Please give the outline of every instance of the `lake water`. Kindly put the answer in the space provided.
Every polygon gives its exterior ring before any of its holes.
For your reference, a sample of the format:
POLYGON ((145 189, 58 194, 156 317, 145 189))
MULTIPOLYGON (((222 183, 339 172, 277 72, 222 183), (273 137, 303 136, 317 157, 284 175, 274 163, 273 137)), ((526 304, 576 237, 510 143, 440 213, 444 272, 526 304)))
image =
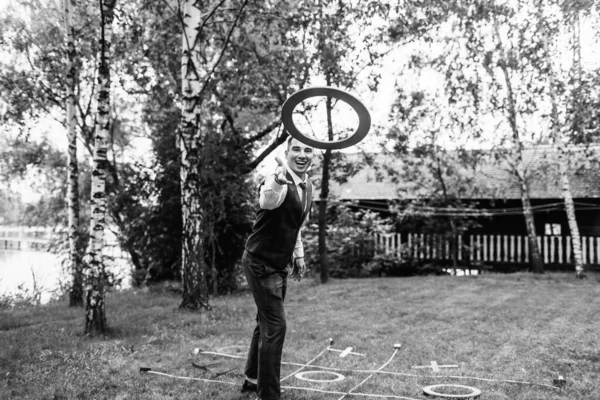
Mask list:
POLYGON ((54 297, 58 295, 57 291, 60 289, 61 275, 61 267, 55 254, 44 252, 28 251, 6 250, 0 250, 0 296, 13 296, 19 293, 31 293, 35 286, 40 289, 42 303, 46 303, 54 297))
MULTIPOLYGON (((56 255, 46 252, 34 251, 0 250, 0 296, 13 296, 26 293, 32 293, 36 286, 40 292, 42 305, 60 295, 61 286, 66 288, 70 281, 70 276, 64 272, 56 255)), ((130 287, 128 276, 129 264, 123 259, 113 270, 119 277, 123 278, 120 289, 130 287)))

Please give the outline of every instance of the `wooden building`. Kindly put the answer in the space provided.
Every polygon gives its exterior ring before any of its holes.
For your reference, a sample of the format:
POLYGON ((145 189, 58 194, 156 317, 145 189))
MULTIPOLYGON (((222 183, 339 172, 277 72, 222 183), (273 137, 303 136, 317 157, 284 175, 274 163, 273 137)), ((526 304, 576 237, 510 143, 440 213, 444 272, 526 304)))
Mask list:
MULTIPOLYGON (((420 187, 419 183, 404 180, 402 170, 407 164, 406 160, 391 159, 382 155, 375 155, 373 165, 366 165, 342 184, 333 183, 331 189, 332 195, 341 200, 353 202, 358 206, 385 213, 391 204, 400 205, 400 210, 420 215, 424 218, 449 218, 444 215, 457 215, 470 216, 477 221, 477 226, 469 229, 453 240, 449 240, 447 233, 427 231, 399 226, 396 233, 386 238, 376 238, 383 251, 411 255, 426 260, 449 261, 452 257, 451 243, 459 243, 459 256, 462 262, 472 262, 500 267, 515 267, 522 268, 528 265, 529 256, 526 229, 522 206, 520 185, 511 169, 509 160, 489 152, 480 154, 479 162, 471 169, 457 167, 456 171, 464 171, 459 198, 463 206, 454 212, 433 207, 409 206, 422 201, 426 202, 435 189, 420 187)), ((572 263, 570 232, 564 205, 556 151, 547 145, 524 149, 523 158, 529 189, 529 196, 534 213, 535 225, 544 260, 547 266, 568 269, 572 263)), ((590 266, 600 266, 600 181, 597 177, 600 166, 585 160, 595 159, 589 155, 597 149, 579 148, 570 153, 569 160, 571 165, 569 180, 576 211, 576 217, 583 242, 584 262, 590 266)), ((362 156, 349 153, 348 158, 357 160, 362 156)), ((315 191, 315 201, 318 201, 318 191, 315 191)))

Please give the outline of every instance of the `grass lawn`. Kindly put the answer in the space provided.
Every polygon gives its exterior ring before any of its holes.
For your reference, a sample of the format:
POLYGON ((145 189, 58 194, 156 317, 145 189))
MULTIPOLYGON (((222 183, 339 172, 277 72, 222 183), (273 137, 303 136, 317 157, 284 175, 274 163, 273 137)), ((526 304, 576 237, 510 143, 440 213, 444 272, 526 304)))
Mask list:
MULTIPOLYGON (((351 355, 341 358, 337 352, 326 351, 312 364, 334 368, 346 378, 334 383, 313 383, 290 376, 281 384, 344 393, 355 387, 371 374, 355 370, 377 370, 392 357, 394 343, 401 343, 402 347, 383 370, 397 374, 375 374, 354 391, 360 393, 393 395, 397 398, 424 399, 423 386, 453 384, 475 387, 482 391, 481 400, 520 399, 600 399, 600 284, 596 275, 582 281, 569 274, 534 275, 519 273, 508 275, 489 274, 471 277, 430 276, 424 277, 339 280, 320 286, 309 280, 299 283, 290 281, 287 296, 288 331, 283 356, 285 362, 307 363, 328 346, 330 337, 335 340, 334 349, 351 347, 365 356, 351 355), (412 366, 428 365, 432 361, 460 366, 435 372, 430 369, 413 369, 412 366), (566 387, 559 389, 550 387, 559 374, 566 378, 566 387), (505 382, 500 380, 528 382, 533 384, 505 382)), ((82 309, 71 309, 63 302, 36 308, 0 310, 0 399, 202 399, 235 400, 256 398, 239 392, 245 360, 193 352, 196 347, 206 351, 217 351, 227 346, 247 346, 254 325, 255 307, 249 292, 212 299, 213 312, 195 313, 178 310, 179 295, 169 292, 131 290, 108 295, 107 315, 111 331, 107 337, 90 339, 81 335, 84 320, 82 309), (231 384, 184 379, 140 372, 140 367, 188 378, 214 379, 231 384), (219 362, 208 371, 193 367, 192 362, 201 365, 219 362), (215 374, 235 369, 230 373, 214 378, 215 374)), ((342 395, 287 388, 281 400, 339 400, 342 395)), ((316 379, 334 379, 331 373, 308 373, 308 377, 316 379)), ((301 367, 285 364, 282 370, 283 378, 301 367)), ((446 387, 437 390, 446 393, 461 393, 458 388, 446 387)), ((377 397, 347 396, 344 399, 373 399, 377 397)), ((235 348, 222 350, 234 354, 235 348)))

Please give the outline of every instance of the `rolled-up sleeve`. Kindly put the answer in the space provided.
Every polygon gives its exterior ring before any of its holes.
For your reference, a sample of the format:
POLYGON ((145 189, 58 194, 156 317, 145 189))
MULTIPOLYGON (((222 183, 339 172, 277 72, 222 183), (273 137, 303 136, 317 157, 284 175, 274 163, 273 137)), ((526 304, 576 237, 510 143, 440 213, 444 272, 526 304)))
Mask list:
POLYGON ((276 182, 274 175, 269 175, 266 179, 260 189, 259 206, 263 209, 267 209, 271 210, 276 208, 280 206, 283 202, 287 193, 287 185, 281 185, 276 182))
POLYGON ((302 233, 302 228, 300 228, 297 238, 293 253, 293 257, 296 258, 304 257, 304 253, 303 244, 301 239, 302 233))

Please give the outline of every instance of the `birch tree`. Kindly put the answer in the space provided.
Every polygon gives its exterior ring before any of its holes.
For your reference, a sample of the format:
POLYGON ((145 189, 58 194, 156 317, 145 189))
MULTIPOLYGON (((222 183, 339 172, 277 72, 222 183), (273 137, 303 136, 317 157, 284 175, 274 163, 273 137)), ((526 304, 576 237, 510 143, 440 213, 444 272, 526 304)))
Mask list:
POLYGON ((72 282, 69 295, 69 306, 83 306, 82 264, 77 247, 77 243, 79 239, 79 212, 80 208, 79 197, 79 186, 78 181, 79 177, 77 151, 76 134, 77 121, 76 116, 76 99, 75 89, 77 69, 76 60, 75 37, 73 21, 73 0, 63 0, 64 11, 65 33, 67 44, 66 93, 66 122, 68 142, 68 155, 67 159, 68 173, 67 191, 68 203, 68 226, 69 248, 69 269, 72 274, 72 282))
MULTIPOLYGON (((581 242, 581 238, 575 212, 575 207, 569 177, 569 150, 566 141, 568 136, 563 132, 571 126, 566 120, 568 113, 559 113, 559 104, 562 100, 557 92, 557 71, 554 66, 552 49, 550 44, 552 37, 552 31, 549 26, 550 22, 543 12, 543 3, 539 1, 538 6, 539 29, 541 34, 541 42, 545 58, 545 70, 548 82, 548 89, 551 105, 550 119, 551 137, 558 155, 557 161, 559 169, 561 190, 571 237, 576 276, 580 278, 585 277, 581 242), (559 114, 564 114, 562 119, 559 114)), ((574 27, 575 34, 574 39, 574 69, 578 68, 577 50, 579 41, 577 23, 574 27)), ((579 12, 575 11, 575 21, 579 12)))
POLYGON ((186 0, 179 4, 179 13, 183 30, 181 67, 182 91, 182 107, 180 131, 178 138, 181 168, 180 172, 182 211, 182 274, 183 298, 180 307, 194 309, 210 309, 208 294, 207 279, 209 273, 204 253, 204 213, 202 208, 201 173, 202 163, 201 154, 205 134, 202 123, 203 115, 202 109, 205 94, 215 68, 220 62, 231 36, 247 2, 243 1, 220 51, 207 39, 203 29, 208 21, 219 9, 225 1, 216 2, 208 5, 203 2, 186 0), (208 67, 206 60, 212 61, 212 65, 208 67), (208 10, 203 14, 203 9, 208 10))
MULTIPOLYGON (((529 193, 529 172, 523 160, 523 143, 535 137, 535 130, 526 124, 538 110, 537 94, 540 88, 535 76, 529 72, 537 61, 536 38, 525 15, 528 10, 524 1, 513 3, 451 1, 447 2, 432 2, 430 22, 420 23, 417 19, 416 28, 419 32, 423 27, 435 22, 439 24, 435 32, 442 34, 449 32, 456 37, 439 39, 434 36, 432 52, 441 47, 456 56, 440 63, 450 92, 449 103, 456 109, 467 93, 472 93, 473 104, 468 106, 477 111, 473 118, 479 119, 483 116, 497 124, 502 135, 486 138, 487 143, 497 147, 497 152, 505 157, 511 166, 511 171, 520 189, 526 231, 529 239, 532 269, 537 272, 543 272, 543 267, 529 193), (458 84, 451 82, 457 79, 458 84)), ((396 31, 405 32, 411 27, 409 21, 400 20, 396 31)), ((411 63, 419 65, 422 58, 412 58, 411 63)))
POLYGON ((91 198, 90 239, 86 253, 84 270, 85 282, 85 334, 93 335, 105 333, 107 326, 105 308, 105 295, 107 288, 107 276, 103 257, 104 239, 104 232, 106 228, 106 196, 107 154, 110 125, 110 93, 111 77, 110 73, 112 34, 112 25, 116 0, 102 0, 100 3, 101 19, 99 64, 98 69, 98 93, 93 158, 91 198))
POLYGON ((505 46, 501 38, 498 21, 494 17, 494 36, 497 46, 499 59, 497 64, 501 71, 506 91, 506 96, 504 100, 505 115, 509 123, 510 129, 512 134, 513 148, 512 157, 514 174, 519 184, 525 222, 529 243, 531 262, 533 271, 537 273, 544 273, 544 267, 538 242, 533 212, 529 195, 529 183, 527 179, 526 169, 523 160, 523 146, 520 129, 518 123, 517 105, 509 66, 512 60, 509 59, 505 46))
POLYGON ((202 58, 199 47, 203 45, 200 27, 203 15, 201 10, 202 2, 184 1, 181 7, 182 23, 184 27, 181 70, 183 99, 179 143, 181 168, 180 172, 183 228, 182 233, 182 273, 183 299, 180 307, 196 309, 209 307, 208 291, 206 279, 207 275, 207 268, 204 258, 204 245, 202 238, 203 211, 201 207, 199 174, 200 163, 199 155, 201 143, 201 132, 202 80, 204 76, 200 62, 202 58))

